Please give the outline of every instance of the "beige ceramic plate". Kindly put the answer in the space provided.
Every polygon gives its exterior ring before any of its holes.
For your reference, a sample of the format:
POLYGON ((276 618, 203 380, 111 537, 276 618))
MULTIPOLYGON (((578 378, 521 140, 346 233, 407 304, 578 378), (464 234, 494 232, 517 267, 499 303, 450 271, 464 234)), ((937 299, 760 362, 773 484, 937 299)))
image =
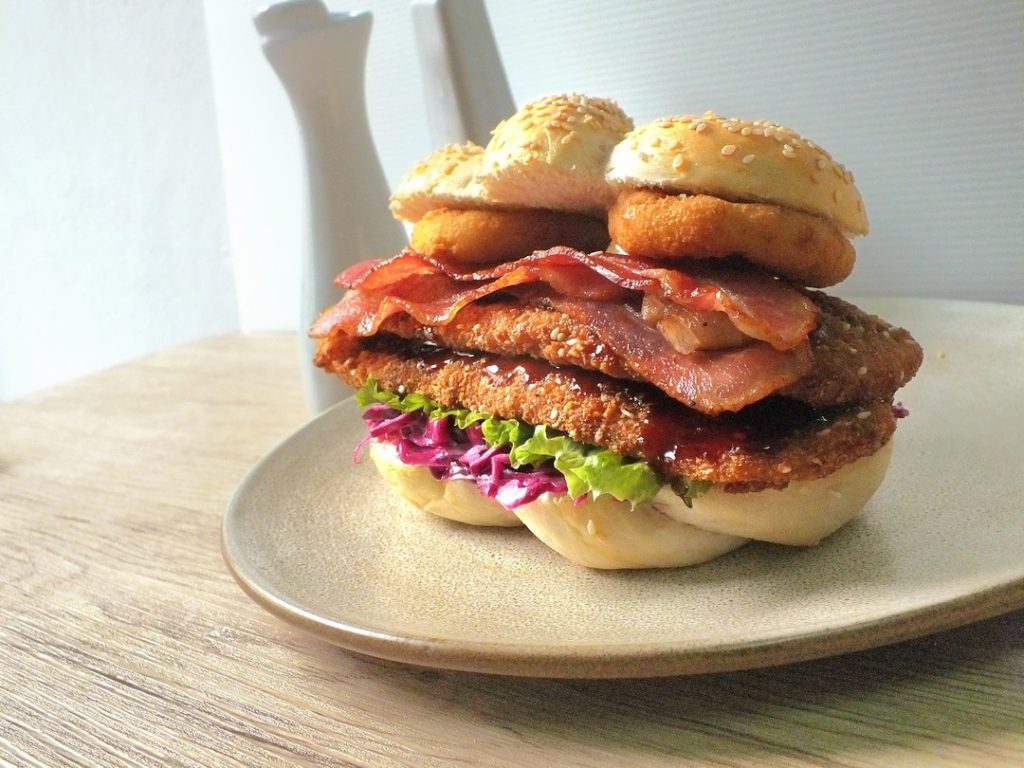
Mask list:
POLYGON ((929 301, 872 300, 862 306, 912 330, 927 351, 919 376, 899 395, 912 413, 899 427, 894 458, 886 482, 860 518, 815 549, 796 549, 760 544, 749 545, 706 565, 687 569, 634 572, 594 572, 564 561, 523 529, 479 529, 453 524, 415 511, 379 483, 371 464, 352 465, 352 452, 363 431, 357 407, 349 400, 311 422, 264 458, 242 482, 224 517, 223 548, 230 569, 248 594, 276 615, 349 650, 418 665, 504 674, 567 677, 657 676, 746 668, 806 659, 890 643, 1024 606, 1024 307, 929 301))

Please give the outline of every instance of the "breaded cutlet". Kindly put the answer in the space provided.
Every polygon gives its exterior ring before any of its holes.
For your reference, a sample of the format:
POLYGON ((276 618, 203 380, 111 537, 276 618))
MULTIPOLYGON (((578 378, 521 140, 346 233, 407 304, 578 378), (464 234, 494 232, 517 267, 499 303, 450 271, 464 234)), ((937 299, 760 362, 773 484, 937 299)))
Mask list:
POLYGON ((736 493, 785 486, 790 482, 821 478, 862 457, 871 455, 890 439, 897 421, 887 400, 820 411, 788 398, 772 397, 736 413, 709 417, 683 406, 650 385, 611 378, 573 367, 556 367, 539 360, 482 354, 463 354, 381 334, 365 340, 337 334, 322 341, 315 362, 357 388, 373 377, 380 387, 399 392, 416 391, 449 407, 465 407, 505 418, 514 418, 563 431, 579 442, 606 447, 622 455, 647 460, 667 478, 681 477, 710 481, 736 493))
MULTIPOLYGON (((818 325, 809 337, 812 361, 807 373, 797 382, 782 389, 779 393, 816 407, 831 407, 864 402, 887 401, 914 375, 922 360, 922 350, 904 329, 894 327, 844 301, 817 291, 806 292, 820 310, 818 325)), ((453 323, 441 326, 423 326, 406 314, 391 315, 383 324, 380 331, 404 338, 426 341, 455 350, 480 351, 508 357, 529 356, 558 365, 570 365, 596 371, 618 379, 641 380, 622 357, 615 354, 587 326, 558 311, 509 299, 500 300, 474 303, 463 308, 453 323)))

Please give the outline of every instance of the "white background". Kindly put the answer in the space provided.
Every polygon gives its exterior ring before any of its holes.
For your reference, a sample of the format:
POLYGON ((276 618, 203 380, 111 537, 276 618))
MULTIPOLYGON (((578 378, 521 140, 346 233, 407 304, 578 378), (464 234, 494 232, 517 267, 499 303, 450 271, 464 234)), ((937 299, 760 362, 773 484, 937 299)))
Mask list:
MULTIPOLYGON (((250 16, 260 5, 249 0, 185 0, 151 3, 0 0, 0 399, 25 393, 181 341, 226 330, 297 328, 298 265, 304 224, 303 174, 295 124, 284 93, 262 56, 250 16)), ((769 117, 805 133, 854 170, 868 209, 873 232, 857 242, 858 267, 837 293, 935 296, 1024 303, 1024 8, 1019 0, 984 2, 646 2, 491 2, 488 7, 516 102, 569 89, 616 98, 637 121, 708 109, 748 118, 769 117)), ((359 2, 376 14, 367 70, 368 109, 380 156, 391 184, 430 148, 407 2, 359 2)))

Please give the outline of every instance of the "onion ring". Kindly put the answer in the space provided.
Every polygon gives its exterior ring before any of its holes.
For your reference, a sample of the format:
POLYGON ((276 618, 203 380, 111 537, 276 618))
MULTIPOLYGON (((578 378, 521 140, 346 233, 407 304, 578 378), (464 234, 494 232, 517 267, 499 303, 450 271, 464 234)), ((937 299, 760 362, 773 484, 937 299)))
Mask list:
POLYGON ((414 249, 423 254, 454 265, 475 266, 492 265, 525 257, 535 251, 563 245, 587 252, 606 249, 610 240, 604 220, 578 214, 537 209, 493 210, 439 208, 429 211, 414 225, 411 238, 414 249))
POLYGON ((811 214, 765 203, 736 203, 708 195, 676 195, 643 189, 623 191, 610 209, 608 225, 613 241, 628 254, 661 259, 701 258, 719 258, 737 255, 774 273, 808 286, 824 287, 836 284, 848 276, 853 267, 855 256, 853 246, 835 225, 811 214))

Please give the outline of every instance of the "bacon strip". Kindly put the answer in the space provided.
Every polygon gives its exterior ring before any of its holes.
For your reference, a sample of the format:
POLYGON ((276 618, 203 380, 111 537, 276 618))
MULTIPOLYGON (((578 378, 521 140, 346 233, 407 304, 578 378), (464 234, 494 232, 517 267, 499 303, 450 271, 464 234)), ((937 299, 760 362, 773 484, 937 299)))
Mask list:
POLYGON ((442 328, 450 324, 463 308, 497 292, 515 289, 516 301, 549 307, 586 327, 636 375, 684 404, 708 414, 735 411, 799 380, 810 368, 809 332, 816 325, 817 307, 805 295, 772 277, 701 268, 690 274, 631 257, 602 253, 586 254, 566 248, 556 248, 483 271, 462 274, 443 263, 409 250, 387 261, 358 263, 336 280, 350 291, 318 319, 310 334, 321 339, 340 333, 353 337, 373 337, 390 316, 406 315, 425 328, 442 328), (753 340, 747 346, 717 351, 678 352, 658 329, 647 324, 632 306, 641 291, 700 313, 721 312, 753 340))
POLYGON ((348 332, 363 336, 375 334, 382 321, 395 312, 405 312, 424 324, 441 325, 451 322, 461 307, 503 289, 544 282, 564 297, 623 303, 631 291, 659 293, 667 300, 697 311, 723 311, 742 332, 782 350, 798 347, 816 325, 817 309, 805 295, 768 275, 745 274, 702 267, 689 274, 635 257, 600 252, 587 254, 561 246, 483 271, 462 273, 439 261, 407 249, 389 260, 360 263, 340 274, 335 283, 353 290, 337 305, 327 310, 310 330, 313 337, 325 337, 335 325, 342 324, 348 332))
POLYGON ((637 374, 675 399, 708 414, 737 410, 799 380, 810 368, 811 354, 808 342, 790 351, 780 351, 763 342, 731 350, 683 354, 675 350, 659 332, 647 325, 635 311, 626 305, 553 296, 548 301, 554 308, 590 328, 637 374))

